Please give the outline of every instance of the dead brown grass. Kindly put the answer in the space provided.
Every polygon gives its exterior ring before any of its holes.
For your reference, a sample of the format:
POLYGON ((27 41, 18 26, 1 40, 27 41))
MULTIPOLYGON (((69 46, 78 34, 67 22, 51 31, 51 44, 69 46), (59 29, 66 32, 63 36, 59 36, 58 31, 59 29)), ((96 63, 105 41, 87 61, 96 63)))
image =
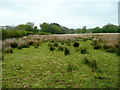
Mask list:
POLYGON ((35 42, 40 43, 43 41, 56 40, 74 40, 79 38, 84 39, 97 39, 103 42, 104 42, 104 43, 107 47, 118 48, 120 45, 120 33, 90 33, 88 34, 62 34, 46 35, 31 35, 22 37, 17 39, 13 38, 4 40, 2 43, 2 49, 5 50, 8 48, 10 48, 12 43, 16 42, 17 44, 18 42, 18 46, 28 43, 27 44, 31 43, 29 42, 37 43, 35 42))

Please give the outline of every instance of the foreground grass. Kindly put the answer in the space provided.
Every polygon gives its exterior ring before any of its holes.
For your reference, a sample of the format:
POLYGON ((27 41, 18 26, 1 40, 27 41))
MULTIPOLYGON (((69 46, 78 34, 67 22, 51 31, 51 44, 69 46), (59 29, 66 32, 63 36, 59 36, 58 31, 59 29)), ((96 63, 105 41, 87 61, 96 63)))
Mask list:
POLYGON ((39 48, 35 48, 32 46, 29 48, 24 48, 21 50, 15 49, 14 48, 13 53, 5 53, 4 55, 4 59, 2 64, 3 66, 3 88, 93 88, 98 87, 96 88, 105 87, 118 87, 118 57, 116 54, 112 53, 105 52, 104 50, 93 50, 93 48, 91 44, 90 45, 91 41, 87 40, 89 41, 80 41, 80 47, 82 46, 86 46, 88 50, 88 54, 82 54, 78 52, 76 52, 76 48, 72 46, 73 45, 67 47, 70 48, 70 54, 65 56, 63 52, 57 50, 57 47, 55 51, 49 51, 49 49, 47 45, 48 44, 47 42, 40 45, 39 48), (97 61, 98 67, 100 71, 97 71, 88 66, 89 65, 84 64, 84 57, 86 57, 89 59, 94 59, 97 61))

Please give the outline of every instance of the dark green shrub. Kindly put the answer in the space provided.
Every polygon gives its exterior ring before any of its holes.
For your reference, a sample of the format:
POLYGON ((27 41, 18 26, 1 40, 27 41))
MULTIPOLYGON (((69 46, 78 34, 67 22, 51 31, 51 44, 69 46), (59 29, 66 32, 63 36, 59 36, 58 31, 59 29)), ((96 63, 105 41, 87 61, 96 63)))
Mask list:
POLYGON ((79 42, 74 42, 73 45, 75 47, 79 47, 79 42))
POLYGON ((2 30, 2 39, 4 40, 8 38, 16 38, 20 37, 25 36, 27 35, 28 31, 20 30, 2 30))
POLYGON ((66 55, 70 54, 70 50, 66 47, 64 49, 64 54, 66 55))
POLYGON ((63 51, 64 49, 64 47, 63 46, 59 46, 58 49, 58 51, 63 51))

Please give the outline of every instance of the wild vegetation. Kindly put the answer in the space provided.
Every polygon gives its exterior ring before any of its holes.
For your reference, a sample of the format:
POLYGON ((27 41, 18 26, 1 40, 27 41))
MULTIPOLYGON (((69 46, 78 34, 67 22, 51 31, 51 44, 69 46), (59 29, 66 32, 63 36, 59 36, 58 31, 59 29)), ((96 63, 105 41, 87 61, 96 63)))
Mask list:
MULTIPOLYGON (((9 28, 3 29, 2 30, 2 38, 3 40, 8 38, 12 38, 12 37, 16 38, 28 35, 38 34, 43 35, 58 34, 72 34, 87 33, 119 33, 120 31, 120 26, 115 25, 111 24, 108 24, 102 27, 103 28, 96 27, 91 29, 87 29, 87 27, 85 26, 82 27, 84 28, 70 29, 64 26, 60 25, 57 23, 50 23, 50 24, 45 22, 42 24, 40 24, 40 28, 39 30, 37 26, 34 26, 34 23, 29 22, 29 25, 28 23, 26 24, 21 24, 17 26, 13 27, 8 26, 10 27, 9 28)), ((0 31, 1 33, 1 29, 0 31)))
POLYGON ((46 23, 40 24, 40 29, 36 28, 38 27, 33 25, 35 24, 28 22, 30 23, 24 24, 26 25, 22 24, 14 27, 10 27, 6 29, 1 29, 0 31, 0 35, 2 32, 2 38, 0 38, 0 52, 1 50, 0 55, 0 59, 2 63, 3 72, 2 75, 3 76, 2 81, 3 88, 106 88, 104 87, 116 88, 119 86, 118 75, 118 59, 120 55, 120 43, 119 38, 120 26, 117 26, 112 24, 108 24, 104 26, 101 28, 97 27, 92 29, 88 29, 85 25, 81 30, 80 28, 76 29, 70 29, 66 27, 60 25, 56 23, 46 23))
POLYGON ((98 34, 100 33, 96 34, 71 34, 43 35, 31 35, 18 38, 7 39, 3 41, 2 45, 3 57, 2 55, 3 77, 2 81, 3 85, 3 88, 100 88, 109 87, 116 88, 119 86, 118 75, 118 62, 119 52, 118 52, 120 42, 118 42, 119 36, 118 38, 118 33, 113 33, 109 34, 105 33, 98 34))

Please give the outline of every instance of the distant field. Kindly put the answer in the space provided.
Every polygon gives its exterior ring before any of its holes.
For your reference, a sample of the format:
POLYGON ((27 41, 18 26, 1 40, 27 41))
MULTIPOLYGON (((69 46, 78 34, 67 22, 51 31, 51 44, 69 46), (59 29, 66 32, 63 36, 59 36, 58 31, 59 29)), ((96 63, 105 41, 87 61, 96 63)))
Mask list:
MULTIPOLYGON (((22 38, 22 41, 23 40, 30 44, 31 41, 28 40, 32 40, 34 41, 33 45, 27 46, 28 47, 19 48, 19 45, 12 49, 12 54, 11 52, 7 53, 3 53, 3 60, 2 64, 3 68, 3 81, 2 79, 3 88, 99 88, 108 87, 117 88, 119 84, 118 79, 118 58, 119 56, 115 53, 106 52, 106 51, 103 47, 104 44, 101 41, 105 40, 106 41, 111 39, 111 42, 114 47, 117 44, 118 34, 94 34, 82 34, 76 34, 72 35, 70 34, 66 35, 43 35, 41 36, 37 35, 33 35, 26 37, 22 38), (98 45, 100 49, 95 49, 94 41, 91 39, 93 39, 97 40, 95 38, 101 39, 102 40, 98 40, 100 43, 95 44, 98 45), (69 53, 65 56, 65 47, 68 49, 69 53), (79 43, 79 47, 74 47, 75 42, 79 43), (60 46, 64 47, 64 50, 59 50, 60 46), (53 48, 50 52, 50 48, 53 48), (52 45, 56 45, 57 46, 52 46, 52 45)), ((5 48, 11 44, 16 41, 13 39, 11 40, 7 40, 2 43, 6 45, 7 46, 3 48, 5 48)), ((107 44, 111 45, 108 41, 107 44)))

